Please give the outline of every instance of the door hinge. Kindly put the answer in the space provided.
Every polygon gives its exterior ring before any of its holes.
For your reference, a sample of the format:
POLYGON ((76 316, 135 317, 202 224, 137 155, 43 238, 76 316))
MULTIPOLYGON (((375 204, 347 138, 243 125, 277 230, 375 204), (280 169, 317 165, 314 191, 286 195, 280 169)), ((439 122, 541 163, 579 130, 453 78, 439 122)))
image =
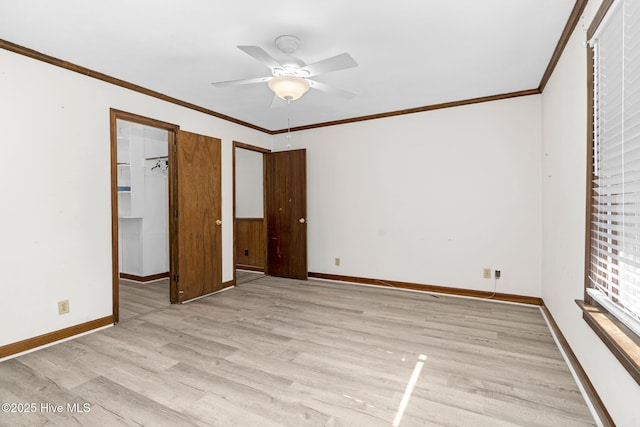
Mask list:
POLYGON ((178 210, 176 209, 174 209, 174 217, 177 218, 178 216, 178 210))
POLYGON ((176 282, 180 281, 179 280, 179 276, 178 274, 174 274, 173 276, 173 280, 176 282))
POLYGON ((173 148, 173 153, 177 153, 177 145, 174 141, 173 148))

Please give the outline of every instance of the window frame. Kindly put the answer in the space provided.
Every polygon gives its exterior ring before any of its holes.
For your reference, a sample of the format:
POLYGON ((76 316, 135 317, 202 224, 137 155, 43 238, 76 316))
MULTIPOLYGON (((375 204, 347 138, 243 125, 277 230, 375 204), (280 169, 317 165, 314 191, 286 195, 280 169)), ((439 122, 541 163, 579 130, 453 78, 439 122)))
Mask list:
MULTIPOLYGON (((590 287, 591 255, 591 219, 593 211, 593 206, 592 202, 594 194, 593 183, 594 178, 593 161, 595 151, 594 122, 594 79, 593 48, 587 44, 587 83, 588 103, 587 112, 588 118, 587 141, 587 179, 585 240, 584 300, 575 300, 584 313, 582 317, 640 386, 640 337, 614 316, 610 312, 591 297, 587 291, 590 287)), ((616 0, 604 0, 596 14, 587 32, 587 39, 591 40, 608 12, 616 0)))

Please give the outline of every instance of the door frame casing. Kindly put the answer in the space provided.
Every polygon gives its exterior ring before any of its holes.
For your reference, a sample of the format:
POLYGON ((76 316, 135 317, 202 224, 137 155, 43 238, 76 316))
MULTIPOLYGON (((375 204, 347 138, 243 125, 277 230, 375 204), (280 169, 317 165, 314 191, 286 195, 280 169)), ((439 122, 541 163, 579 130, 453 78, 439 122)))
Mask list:
MULTIPOLYGON (((110 108, 110 152, 111 160, 110 164, 111 176, 111 206, 112 228, 112 285, 113 321, 118 324, 119 319, 119 257, 118 212, 117 173, 117 120, 121 120, 167 130, 168 134, 169 187, 169 213, 171 212, 174 203, 175 181, 175 172, 176 168, 174 154, 171 148, 175 142, 179 126, 169 123, 132 113, 110 108)), ((175 258, 174 250, 175 226, 173 216, 169 215, 169 245, 171 294, 175 293, 175 284, 173 277, 175 258)))
MULTIPOLYGON (((237 141, 234 140, 232 144, 232 191, 233 195, 232 199, 233 209, 233 261, 233 281, 234 287, 237 283, 236 262, 237 226, 236 209, 236 148, 246 149, 247 150, 262 153, 263 167, 263 223, 265 250, 266 252, 267 237, 266 210, 266 181, 265 158, 264 154, 271 153, 271 150, 237 141)), ((268 266, 265 255, 264 275, 268 275, 268 266)))

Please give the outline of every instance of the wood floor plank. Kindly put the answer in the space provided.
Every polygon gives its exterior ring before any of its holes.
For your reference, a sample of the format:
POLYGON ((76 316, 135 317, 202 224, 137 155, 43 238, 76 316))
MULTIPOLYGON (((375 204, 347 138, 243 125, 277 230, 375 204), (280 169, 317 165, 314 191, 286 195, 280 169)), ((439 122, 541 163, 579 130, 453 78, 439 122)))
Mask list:
POLYGON ((247 283, 264 277, 264 274, 260 272, 245 271, 241 270, 236 270, 236 283, 238 284, 247 283))
POLYGON ((98 377, 71 390, 92 403, 92 407, 101 407, 114 414, 114 418, 124 420, 130 425, 153 426, 192 426, 197 425, 192 419, 145 396, 104 377, 98 377))
MULTIPOLYGON (((300 383, 293 383, 292 389, 305 405, 325 413, 329 413, 334 417, 332 421, 338 425, 353 426, 389 426, 394 415, 394 410, 385 405, 376 405, 376 401, 367 398, 360 389, 341 385, 333 388, 319 388, 300 383)), ((392 402, 390 395, 387 401, 392 402)))
MULTIPOLYGON (((240 426, 279 427, 283 425, 268 418, 254 413, 244 411, 244 408, 236 403, 214 394, 210 394, 205 396, 199 401, 186 408, 183 413, 188 413, 197 425, 204 427, 216 426, 214 427, 240 426)), ((288 424, 293 426, 295 424, 288 424)))
MULTIPOLYGON (((40 372, 36 371, 14 359, 0 364, 0 378, 2 378, 2 386, 0 390, 0 398, 2 403, 16 403, 20 405, 29 404, 32 408, 30 412, 6 413, 0 413, 0 425, 5 426, 27 425, 32 426, 44 425, 77 426, 89 425, 94 421, 99 420, 112 419, 109 413, 99 406, 89 406, 89 413, 71 411, 68 405, 78 403, 84 412, 84 404, 88 402, 83 395, 76 393, 70 388, 62 387, 52 379, 40 372)), ((119 425, 117 418, 112 425, 119 425)))
POLYGON ((254 274, 233 289, 182 305, 169 305, 168 280, 145 283, 121 281, 121 324, 0 363, 0 399, 4 401, 87 402, 92 410, 87 413, 44 413, 0 415, 0 426, 64 425, 243 426, 389 426, 394 421, 408 382, 419 360, 422 364, 400 426, 515 426, 587 426, 595 424, 538 308, 482 300, 317 281, 289 280, 254 274))
POLYGON ((297 399, 288 399, 286 392, 279 395, 273 387, 267 391, 232 380, 226 377, 205 371, 181 363, 167 370, 167 375, 172 378, 197 387, 206 392, 210 396, 217 396, 236 405, 242 413, 250 413, 276 422, 280 424, 287 423, 295 425, 324 425, 328 419, 327 415, 306 407, 297 399))

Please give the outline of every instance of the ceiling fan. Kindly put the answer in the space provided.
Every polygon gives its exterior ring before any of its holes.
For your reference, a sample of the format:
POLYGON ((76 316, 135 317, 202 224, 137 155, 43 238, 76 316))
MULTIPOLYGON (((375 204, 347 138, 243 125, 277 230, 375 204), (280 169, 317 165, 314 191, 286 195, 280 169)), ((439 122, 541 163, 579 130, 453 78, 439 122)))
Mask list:
POLYGON ((275 38, 275 46, 286 56, 281 60, 276 60, 259 46, 253 46, 239 45, 238 48, 262 63, 271 70, 271 76, 211 83, 217 87, 226 87, 267 82, 270 89, 275 93, 274 101, 279 98, 288 102, 298 99, 311 88, 346 98, 353 98, 355 93, 336 88, 309 78, 318 75, 340 70, 351 68, 358 66, 354 59, 346 52, 308 65, 292 54, 300 47, 300 41, 297 37, 290 35, 283 35, 275 38))

